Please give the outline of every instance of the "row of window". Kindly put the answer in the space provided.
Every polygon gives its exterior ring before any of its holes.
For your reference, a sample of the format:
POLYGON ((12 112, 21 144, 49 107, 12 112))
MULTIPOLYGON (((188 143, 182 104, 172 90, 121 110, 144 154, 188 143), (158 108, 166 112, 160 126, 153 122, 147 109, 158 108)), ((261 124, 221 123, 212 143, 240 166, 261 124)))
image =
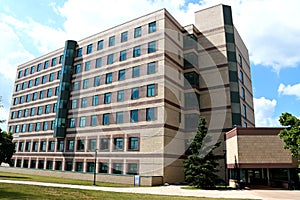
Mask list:
MULTIPOLYGON (((155 21, 148 24, 148 33, 151 33, 156 32, 156 21, 155 21)), ((134 38, 137 38, 142 36, 142 28, 141 26, 134 28, 134 38)), ((128 31, 126 31, 121 33, 120 40, 121 43, 128 41, 128 31)), ((108 40, 108 47, 111 47, 115 45, 116 37, 115 35, 111 36, 110 36, 108 40)), ((102 50, 104 46, 104 40, 102 39, 97 42, 97 50, 102 50)), ((86 54, 89 54, 93 52, 93 44, 88 44, 86 50, 86 54)), ((82 48, 78 48, 76 54, 77 57, 81 57, 83 54, 83 50, 82 48)))
MULTIPOLYGON (((79 124, 77 124, 77 118, 70 118, 69 121, 69 127, 72 128, 79 126, 80 127, 92 126, 96 126, 102 124, 102 125, 117 124, 127 123, 127 120, 125 120, 125 116, 127 115, 127 112, 123 111, 119 111, 121 112, 111 113, 106 113, 102 115, 102 123, 100 123, 100 116, 98 115, 87 116, 83 116, 79 118, 79 124), (88 122, 89 119, 89 124, 88 122)), ((17 133, 22 132, 22 133, 29 132, 36 132, 41 131, 54 130, 55 125, 55 121, 43 121, 45 122, 40 122, 11 126, 9 127, 9 131, 13 133, 17 133)), ((141 116, 142 109, 141 111, 137 109, 129 111, 130 115, 130 119, 129 117, 131 123, 143 121, 151 121, 156 120, 156 108, 152 107, 153 108, 146 108, 145 116, 141 116)))
POLYGON ((55 103, 51 106, 52 105, 39 106, 37 107, 27 108, 23 110, 13 111, 11 115, 11 119, 26 117, 31 116, 46 114, 52 113, 56 113, 57 107, 57 103, 55 103), (51 108, 52 107, 52 110, 51 108))
MULTIPOLYGON (((96 169, 96 172, 101 173, 122 174, 124 173, 132 175, 137 175, 139 170, 138 171, 138 167, 139 167, 137 163, 131 163, 127 161, 127 163, 126 164, 119 162, 113 162, 110 164, 107 162, 100 162, 97 164, 98 168, 98 172, 96 169), (125 172, 125 170, 124 169, 125 165, 127 167, 125 172)), ((28 168, 33 168, 52 170, 63 170, 63 162, 61 161, 55 161, 55 162, 51 160, 41 160, 31 159, 30 161, 26 159, 23 160, 23 164, 21 159, 17 159, 16 162, 16 167, 28 168)), ((93 162, 86 162, 86 167, 84 170, 84 162, 80 161, 76 161, 74 162, 70 160, 66 160, 65 162, 64 169, 66 171, 87 172, 94 172, 95 168, 95 163, 93 162)))

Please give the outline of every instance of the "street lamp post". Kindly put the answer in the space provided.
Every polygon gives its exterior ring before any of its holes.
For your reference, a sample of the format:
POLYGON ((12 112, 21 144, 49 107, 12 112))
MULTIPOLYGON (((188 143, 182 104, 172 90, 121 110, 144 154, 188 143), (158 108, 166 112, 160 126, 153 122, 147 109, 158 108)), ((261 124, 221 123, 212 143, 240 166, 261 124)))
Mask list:
POLYGON ((95 187, 96 183, 96 170, 97 156, 97 150, 99 149, 95 149, 95 154, 94 167, 94 180, 93 184, 95 187))

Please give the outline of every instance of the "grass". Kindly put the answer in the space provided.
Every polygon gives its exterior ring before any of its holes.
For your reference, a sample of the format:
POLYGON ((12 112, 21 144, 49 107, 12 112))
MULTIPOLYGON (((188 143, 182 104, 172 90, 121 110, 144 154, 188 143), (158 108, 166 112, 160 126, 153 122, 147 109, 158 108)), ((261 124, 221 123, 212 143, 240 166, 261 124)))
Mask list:
MULTIPOLYGON (((4 180, 9 180, 28 181, 44 182, 53 183, 69 184, 80 185, 86 185, 90 186, 93 185, 93 181, 81 180, 64 178, 45 176, 30 175, 24 174, 10 173, 4 172, 0 172, 0 179, 4 180)), ((112 183, 96 182, 97 187, 98 186, 109 187, 133 187, 133 185, 129 185, 112 183)))
POLYGON ((63 188, 47 187, 27 185, 11 184, 2 183, 0 186, 0 199, 28 199, 33 200, 31 199, 56 200, 73 200, 71 199, 82 200, 87 199, 91 200, 95 199, 108 200, 120 200, 124 199, 137 200, 143 199, 144 200, 165 200, 169 199, 176 200, 223 200, 220 198, 208 198, 186 197, 174 196, 152 195, 145 194, 123 193, 111 192, 97 191, 83 190, 63 188))

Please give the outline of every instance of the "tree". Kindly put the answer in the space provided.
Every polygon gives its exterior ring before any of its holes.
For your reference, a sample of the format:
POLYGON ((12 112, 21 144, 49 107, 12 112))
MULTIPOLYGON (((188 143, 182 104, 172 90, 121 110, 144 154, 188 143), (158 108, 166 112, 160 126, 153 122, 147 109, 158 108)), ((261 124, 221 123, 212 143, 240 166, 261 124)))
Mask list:
POLYGON ((213 150, 220 146, 220 143, 210 146, 205 146, 210 142, 210 138, 207 134, 208 130, 206 126, 206 122, 204 118, 200 116, 197 132, 187 151, 188 158, 184 161, 184 171, 186 180, 189 184, 198 188, 214 188, 217 184, 221 182, 221 179, 214 173, 218 172, 217 168, 219 159, 223 158, 223 156, 215 155, 213 154, 213 150))
POLYGON ((279 135, 281 139, 285 142, 284 148, 290 150, 293 157, 298 158, 300 151, 300 120, 296 117, 289 113, 285 112, 284 114, 283 112, 279 119, 280 124, 286 127, 286 128, 280 131, 279 135))
MULTIPOLYGON (((3 108, 2 101, 2 96, 0 96, 0 108, 3 108)), ((3 123, 7 120, 4 120, 0 119, 0 123, 3 123)))
POLYGON ((12 133, 8 132, 2 131, 2 129, 0 129, 0 166, 2 162, 8 163, 11 167, 12 164, 11 159, 13 155, 15 152, 15 146, 13 142, 12 143, 13 138, 12 133))

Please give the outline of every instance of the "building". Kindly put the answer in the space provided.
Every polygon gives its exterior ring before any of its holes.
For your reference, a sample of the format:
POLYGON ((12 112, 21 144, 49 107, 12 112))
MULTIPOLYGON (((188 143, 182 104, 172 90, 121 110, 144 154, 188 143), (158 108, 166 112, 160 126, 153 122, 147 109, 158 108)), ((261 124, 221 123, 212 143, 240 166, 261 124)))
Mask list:
MULTIPOLYGON (((222 147, 217 152, 223 155, 225 149, 224 134, 234 126, 254 127, 254 115, 252 89, 248 51, 233 24, 231 8, 225 5, 219 5, 195 12, 195 25, 181 26, 165 8, 128 22, 119 25, 79 41, 67 40, 64 47, 18 66, 10 114, 9 131, 13 132, 17 151, 13 157, 15 167, 50 170, 51 174, 64 171, 80 172, 82 176, 96 171, 97 175, 105 181, 120 181, 133 175, 151 178, 149 185, 180 182, 185 181, 181 165, 188 142, 194 136, 200 114, 206 118, 212 143, 222 141, 222 147)), ((225 162, 221 162, 220 175, 226 178, 225 162)))

